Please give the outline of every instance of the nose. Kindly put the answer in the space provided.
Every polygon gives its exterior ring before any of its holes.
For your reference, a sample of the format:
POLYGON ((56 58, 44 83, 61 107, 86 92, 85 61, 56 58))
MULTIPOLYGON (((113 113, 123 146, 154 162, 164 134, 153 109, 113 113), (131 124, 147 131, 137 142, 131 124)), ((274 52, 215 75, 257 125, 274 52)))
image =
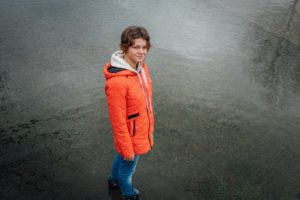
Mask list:
POLYGON ((143 48, 138 48, 138 53, 144 53, 143 48))

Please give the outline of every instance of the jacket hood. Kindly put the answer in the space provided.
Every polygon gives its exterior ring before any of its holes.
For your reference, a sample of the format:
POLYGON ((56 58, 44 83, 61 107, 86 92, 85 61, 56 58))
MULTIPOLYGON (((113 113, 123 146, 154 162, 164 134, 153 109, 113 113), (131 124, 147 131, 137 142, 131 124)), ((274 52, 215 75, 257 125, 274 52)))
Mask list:
POLYGON ((115 52, 114 52, 111 57, 111 62, 106 64, 104 67, 103 72, 105 76, 106 79, 108 79, 112 77, 119 76, 138 75, 142 68, 142 64, 140 62, 137 69, 136 70, 129 65, 125 60, 123 54, 124 53, 120 50, 119 50, 115 52))
POLYGON ((141 68, 141 63, 139 63, 139 65, 137 69, 138 70, 133 69, 124 59, 124 55, 122 51, 121 50, 117 50, 119 51, 114 52, 111 57, 111 64, 112 66, 124 69, 128 69, 128 70, 136 73, 140 72, 141 68))

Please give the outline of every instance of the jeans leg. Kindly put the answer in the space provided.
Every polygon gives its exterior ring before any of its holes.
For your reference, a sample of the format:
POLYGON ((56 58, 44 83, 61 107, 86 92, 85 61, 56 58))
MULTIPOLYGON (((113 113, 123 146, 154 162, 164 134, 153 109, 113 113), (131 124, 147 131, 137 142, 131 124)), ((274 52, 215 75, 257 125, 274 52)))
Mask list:
POLYGON ((128 196, 137 194, 137 190, 135 190, 132 184, 132 176, 134 173, 139 159, 139 155, 135 155, 134 160, 132 161, 128 161, 124 160, 121 156, 121 160, 120 165, 118 178, 121 191, 123 195, 128 195, 128 196))
POLYGON ((112 180, 117 180, 118 178, 120 163, 122 158, 121 158, 120 154, 117 154, 114 159, 113 162, 112 166, 112 170, 111 174, 109 178, 112 180))

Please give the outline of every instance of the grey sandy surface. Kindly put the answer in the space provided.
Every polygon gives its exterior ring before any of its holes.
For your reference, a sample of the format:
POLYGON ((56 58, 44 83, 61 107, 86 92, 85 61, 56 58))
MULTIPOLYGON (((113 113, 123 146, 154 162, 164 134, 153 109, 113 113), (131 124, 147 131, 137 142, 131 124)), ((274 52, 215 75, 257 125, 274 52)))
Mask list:
POLYGON ((110 60, 111 53, 117 49, 121 31, 128 25, 144 25, 152 36, 153 47, 147 60, 153 80, 155 116, 155 148, 148 154, 141 157, 134 179, 135 184, 141 192, 141 200, 159 199, 216 200, 249 199, 300 200, 300 45, 300 4, 298 0, 248 0, 242 1, 234 0, 198 1, 194 0, 166 1, 116 1, 73 1, 1 0, 0 5, 0 103, 0 145, 0 199, 121 199, 118 191, 111 192, 107 190, 106 179, 115 153, 106 105, 102 65, 110 60))

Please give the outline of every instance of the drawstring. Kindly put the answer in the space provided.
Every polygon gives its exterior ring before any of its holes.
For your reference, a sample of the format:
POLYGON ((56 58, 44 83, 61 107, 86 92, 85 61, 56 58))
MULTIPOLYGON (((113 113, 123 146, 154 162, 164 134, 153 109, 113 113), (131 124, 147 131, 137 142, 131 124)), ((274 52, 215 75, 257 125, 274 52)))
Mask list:
POLYGON ((140 62, 139 65, 139 66, 137 70, 137 73, 139 81, 142 87, 143 92, 146 98, 146 103, 147 109, 151 112, 152 112, 152 108, 150 100, 150 96, 148 86, 147 80, 144 69, 142 67, 140 62), (139 72, 140 70, 143 78, 143 80, 142 80, 140 76, 139 72), (144 82, 146 86, 147 92, 144 87, 143 81, 144 79, 144 82))

